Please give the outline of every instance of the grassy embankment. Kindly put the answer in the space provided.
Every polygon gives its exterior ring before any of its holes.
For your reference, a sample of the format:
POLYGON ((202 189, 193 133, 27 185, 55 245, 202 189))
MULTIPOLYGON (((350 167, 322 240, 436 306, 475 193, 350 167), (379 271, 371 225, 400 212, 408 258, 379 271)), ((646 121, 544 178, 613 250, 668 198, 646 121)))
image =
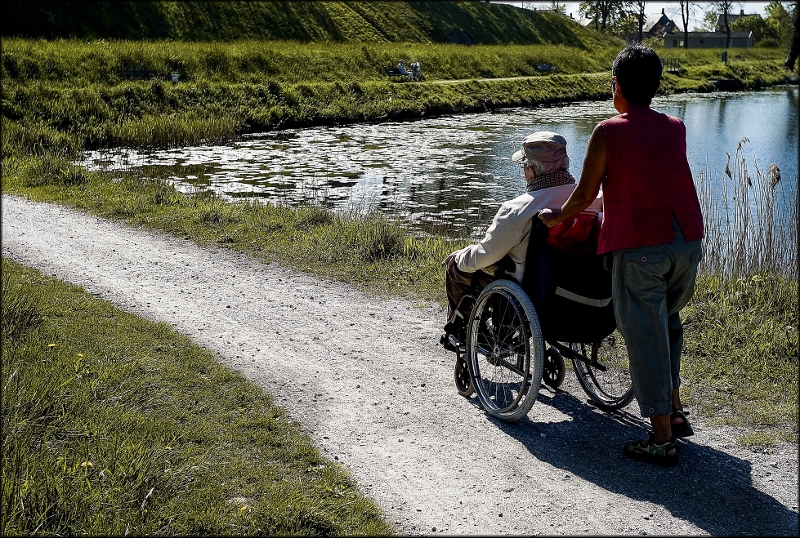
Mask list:
MULTIPOLYGON (((222 45, 167 43, 53 43, 6 40, 3 51, 3 192, 69 205, 102 216, 240 250, 299 269, 357 284, 377 294, 397 294, 442 301, 443 277, 439 263, 446 253, 464 244, 464 238, 416 238, 384 217, 343 218, 315 207, 293 209, 222 202, 210 195, 181 195, 165 183, 130 174, 121 179, 88 172, 69 163, 76 152, 89 147, 134 146, 179 146, 282 126, 383 119, 608 96, 608 66, 617 48, 592 53, 563 47, 460 47, 445 45, 317 45, 237 43, 222 45), (375 66, 393 63, 399 56, 423 61, 426 83, 389 83, 375 66), (181 72, 181 83, 125 81, 118 76, 127 67, 181 72), (333 63, 354 70, 353 79, 320 82, 320 67, 333 63), (473 72, 490 78, 522 75, 534 78, 494 83, 470 80, 473 72), (530 66, 543 61, 558 66, 557 75, 538 75, 530 66), (463 79, 459 84, 439 86, 435 80, 463 79), (181 70, 166 63, 178 58, 181 70)), ((387 533, 372 506, 358 496, 345 474, 320 458, 258 390, 214 365, 213 358, 163 327, 142 322, 12 264, 3 264, 3 387, 3 433, 4 467, 3 514, 5 531, 32 532, 41 522, 48 532, 125 532, 112 526, 123 521, 135 532, 290 533, 387 533), (152 442, 140 443, 143 430, 152 442), (209 396, 186 400, 194 392, 209 396)), ((703 415, 755 430, 741 442, 762 445, 797 438, 797 281, 751 266, 702 276, 695 299, 687 309, 686 401, 703 415)), ((682 77, 665 76, 665 90, 711 89, 706 77, 738 76, 749 84, 774 84, 783 78, 779 52, 753 50, 746 60, 720 64, 717 51, 684 51, 682 77)))
MULTIPOLYGON (((295 126, 373 121, 486 110, 493 108, 606 98, 609 94, 608 69, 619 46, 608 44, 595 50, 549 45, 475 46, 416 44, 313 44, 245 42, 226 44, 162 42, 48 42, 5 39, 2 54, 4 143, 35 145, 41 137, 70 135, 70 142, 84 149, 118 146, 176 146, 229 138, 243 133, 295 126), (413 84, 390 82, 381 67, 395 64, 398 57, 422 61, 426 82, 413 84), (149 69, 161 72, 163 79, 148 81, 126 81, 127 69, 149 69), (534 67, 543 62, 557 67, 552 74, 543 74, 534 67), (169 73, 178 73, 181 80, 176 86, 166 80, 169 73), (481 79, 527 77, 518 80, 488 81, 481 79), (435 84, 440 80, 460 81, 454 84, 435 84)), ((778 51, 753 49, 744 60, 719 61, 717 51, 680 51, 667 53, 681 62, 681 73, 665 75, 663 91, 710 91, 710 78, 737 78, 746 88, 780 83, 787 79, 778 51)))

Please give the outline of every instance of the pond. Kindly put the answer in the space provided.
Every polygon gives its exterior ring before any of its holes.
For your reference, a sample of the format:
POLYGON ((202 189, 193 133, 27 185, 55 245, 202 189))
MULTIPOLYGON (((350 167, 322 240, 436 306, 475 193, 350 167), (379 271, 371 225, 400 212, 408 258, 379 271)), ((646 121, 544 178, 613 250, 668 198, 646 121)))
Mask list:
MULTIPOLYGON (((86 153, 82 164, 94 169, 121 170, 141 169, 154 177, 167 177, 183 192, 211 190, 228 199, 258 199, 288 205, 311 202, 342 211, 376 210, 401 217, 411 226, 429 230, 471 231, 492 217, 501 202, 525 191, 521 168, 509 160, 525 135, 535 130, 553 130, 567 137, 572 174, 578 178, 589 135, 597 122, 616 113, 610 100, 553 106, 506 109, 492 112, 384 123, 283 130, 254 135, 226 144, 156 151, 110 150, 86 153)), ((780 168, 782 180, 778 187, 778 214, 791 210, 797 202, 798 87, 789 87, 755 92, 688 94, 656 98, 653 108, 683 118, 687 128, 688 155, 695 179, 711 182, 711 190, 720 192, 728 153, 735 158, 738 143, 747 137, 741 148, 751 176, 756 177, 755 165, 764 173, 773 162, 780 168)))

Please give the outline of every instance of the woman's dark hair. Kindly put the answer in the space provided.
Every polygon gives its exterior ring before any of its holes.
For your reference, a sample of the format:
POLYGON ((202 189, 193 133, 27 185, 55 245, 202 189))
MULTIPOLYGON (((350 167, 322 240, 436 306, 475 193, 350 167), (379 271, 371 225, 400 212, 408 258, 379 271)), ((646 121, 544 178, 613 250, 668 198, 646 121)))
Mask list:
POLYGON ((660 85, 662 70, 662 63, 655 51, 648 46, 637 43, 626 46, 617 56, 612 65, 612 76, 616 76, 622 88, 623 97, 631 104, 648 106, 655 95, 660 85))

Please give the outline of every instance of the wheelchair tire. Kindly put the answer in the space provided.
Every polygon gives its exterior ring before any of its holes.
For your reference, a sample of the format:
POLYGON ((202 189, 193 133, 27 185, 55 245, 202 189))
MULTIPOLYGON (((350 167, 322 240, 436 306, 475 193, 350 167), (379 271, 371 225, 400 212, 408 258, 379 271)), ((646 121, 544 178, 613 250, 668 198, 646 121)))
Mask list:
POLYGON ((554 348, 550 347, 545 351, 545 359, 543 367, 543 382, 552 389, 557 389, 563 382, 565 378, 565 372, 566 368, 564 359, 560 353, 554 348))
POLYGON ((530 411, 538 395, 542 380, 544 357, 544 342, 536 312, 528 296, 516 282, 504 278, 490 283, 478 297, 467 322, 466 357, 470 365, 471 384, 485 412, 507 422, 516 422, 530 411))
POLYGON ((455 364, 454 373, 454 378, 457 390, 460 395, 469 398, 475 393, 472 387, 471 378, 469 371, 469 366, 463 353, 458 353, 455 364))
POLYGON ((613 333, 599 342, 591 344, 571 344, 572 350, 594 360, 606 368, 605 372, 573 357, 572 361, 578 381, 592 402, 604 410, 615 410, 620 409, 628 405, 634 396, 630 374, 628 356, 624 341, 619 331, 615 329, 613 333))

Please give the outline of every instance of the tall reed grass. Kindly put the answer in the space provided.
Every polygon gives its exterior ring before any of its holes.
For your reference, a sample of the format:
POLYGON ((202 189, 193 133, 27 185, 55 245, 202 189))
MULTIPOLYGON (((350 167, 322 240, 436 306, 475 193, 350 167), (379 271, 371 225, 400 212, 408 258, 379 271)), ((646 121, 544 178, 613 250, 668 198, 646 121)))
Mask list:
POLYGON ((744 137, 737 146, 733 158, 729 153, 723 177, 712 176, 707 169, 700 173, 697 184, 705 220, 704 258, 701 264, 701 271, 736 279, 750 276, 765 272, 798 279, 798 203, 797 178, 783 179, 779 168, 773 163, 763 172, 754 159, 749 165, 744 147, 750 141, 744 137))

